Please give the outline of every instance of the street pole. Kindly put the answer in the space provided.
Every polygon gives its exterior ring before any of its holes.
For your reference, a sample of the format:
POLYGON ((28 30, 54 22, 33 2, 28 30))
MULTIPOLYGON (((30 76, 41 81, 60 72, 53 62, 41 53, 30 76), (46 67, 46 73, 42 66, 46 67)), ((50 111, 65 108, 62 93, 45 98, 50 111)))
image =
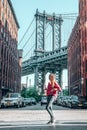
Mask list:
POLYGON ((27 97, 27 93, 28 81, 28 75, 26 78, 26 99, 27 97))

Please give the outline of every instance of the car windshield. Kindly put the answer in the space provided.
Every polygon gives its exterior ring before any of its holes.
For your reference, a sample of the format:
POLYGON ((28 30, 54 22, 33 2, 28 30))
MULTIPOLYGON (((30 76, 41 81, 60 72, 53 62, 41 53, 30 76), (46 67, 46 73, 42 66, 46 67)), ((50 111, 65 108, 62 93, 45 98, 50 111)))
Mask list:
POLYGON ((8 93, 6 96, 6 98, 17 98, 18 96, 18 94, 16 93, 8 93))
POLYGON ((78 100, 78 96, 71 96, 71 100, 72 99, 78 100))

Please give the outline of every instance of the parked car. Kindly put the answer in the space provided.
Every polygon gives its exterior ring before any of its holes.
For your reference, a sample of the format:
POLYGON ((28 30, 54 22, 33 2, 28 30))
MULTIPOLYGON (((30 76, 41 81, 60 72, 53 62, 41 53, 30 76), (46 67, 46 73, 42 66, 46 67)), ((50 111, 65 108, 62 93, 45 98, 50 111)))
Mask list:
POLYGON ((83 108, 87 108, 87 102, 86 100, 83 104, 83 108))
POLYGON ((35 105, 37 104, 36 99, 32 97, 31 100, 32 104, 35 105))
POLYGON ((55 105, 57 105, 58 99, 56 98, 53 103, 55 105))
POLYGON ((57 104, 61 106, 63 106, 63 102, 64 96, 60 96, 59 95, 57 104))
POLYGON ((41 99, 41 107, 43 104, 47 104, 47 97, 46 96, 42 96, 41 99))
POLYGON ((19 108, 20 107, 22 107, 22 98, 20 94, 21 93, 9 93, 4 97, 3 98, 1 101, 1 108, 7 107, 11 106, 19 108))
POLYGON ((32 101, 31 98, 24 98, 24 101, 26 105, 32 105, 32 101))
POLYGON ((78 97, 80 101, 82 104, 82 108, 87 108, 87 100, 82 96, 80 96, 78 97))
POLYGON ((58 96, 57 101, 57 105, 62 105, 63 96, 58 96))
POLYGON ((62 103, 62 104, 60 105, 65 106, 66 102, 66 98, 67 100, 66 96, 63 96, 62 103))
POLYGON ((54 100, 53 104, 55 105, 59 105, 60 96, 59 98, 59 96, 54 100))
POLYGON ((22 107, 25 107, 26 105, 25 100, 24 102, 24 97, 22 97, 22 107))
POLYGON ((68 103, 71 99, 71 96, 67 96, 66 100, 65 101, 65 106, 68 107, 68 103))
POLYGON ((63 105, 65 107, 67 107, 68 101, 69 101, 71 97, 69 96, 63 96, 62 106, 63 105))
POLYGON ((83 106, 83 104, 81 100, 79 100, 79 97, 75 95, 71 95, 70 101, 69 99, 68 102, 68 107, 73 108, 78 108, 78 107, 82 108, 83 106))

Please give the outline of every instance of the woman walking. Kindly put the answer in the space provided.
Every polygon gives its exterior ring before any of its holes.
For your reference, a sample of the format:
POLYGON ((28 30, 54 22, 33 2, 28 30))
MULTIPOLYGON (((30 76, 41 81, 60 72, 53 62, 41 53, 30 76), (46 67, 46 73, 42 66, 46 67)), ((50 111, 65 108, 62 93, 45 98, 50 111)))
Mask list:
POLYGON ((53 102, 55 101, 57 97, 57 93, 60 91, 61 93, 61 88, 60 87, 55 80, 55 75, 54 74, 50 74, 49 77, 50 83, 49 81, 46 91, 47 89, 47 104, 46 109, 48 112, 50 116, 50 121, 46 124, 54 124, 55 122, 54 113, 53 115, 52 106, 53 102))

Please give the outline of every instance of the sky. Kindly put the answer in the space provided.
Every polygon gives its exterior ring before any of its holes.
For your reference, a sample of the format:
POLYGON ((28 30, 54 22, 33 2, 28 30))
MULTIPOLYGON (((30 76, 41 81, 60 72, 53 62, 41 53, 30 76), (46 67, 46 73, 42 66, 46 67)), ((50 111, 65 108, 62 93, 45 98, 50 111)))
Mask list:
MULTIPOLYGON (((48 14, 53 14, 51 13, 55 12, 55 14, 64 14, 77 13, 78 15, 78 1, 80 0, 11 0, 17 17, 20 27, 18 35, 18 44, 26 30, 30 24, 32 20, 32 18, 33 20, 37 7, 40 12, 43 12, 44 9, 48 14)), ((66 39, 68 39, 71 30, 68 29, 73 27, 72 21, 68 23, 64 24, 64 26, 62 38, 63 43, 64 45, 64 40, 66 43, 66 39)), ((29 36, 31 34, 32 30, 35 26, 35 23, 33 23, 31 30, 30 30, 21 44, 19 44, 18 48, 21 49, 29 36)), ((32 38, 30 43, 28 43, 28 47, 27 45, 25 49, 24 47, 23 57, 26 54, 27 48, 32 47, 32 41, 33 43, 35 42, 34 39, 36 38, 32 38)), ((63 73, 63 86, 66 86, 67 84, 67 73, 66 69, 63 73)), ((31 79, 31 83, 32 85, 34 81, 34 77, 33 75, 31 76, 32 75, 28 76, 29 83, 31 79)), ((26 76, 24 77, 22 77, 22 83, 26 83, 26 76)))

